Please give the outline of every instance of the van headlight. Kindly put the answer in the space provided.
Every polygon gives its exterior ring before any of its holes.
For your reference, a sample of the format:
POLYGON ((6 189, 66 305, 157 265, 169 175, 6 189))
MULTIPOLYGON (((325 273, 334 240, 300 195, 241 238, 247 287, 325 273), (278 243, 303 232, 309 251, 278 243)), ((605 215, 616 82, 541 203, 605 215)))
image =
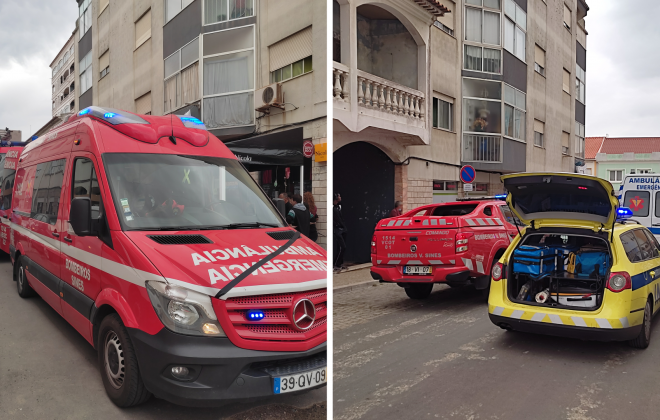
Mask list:
POLYGON ((156 281, 147 281, 146 286, 151 302, 158 316, 165 327, 174 332, 189 335, 224 337, 226 335, 218 322, 211 303, 211 298, 207 295, 184 288, 156 281))

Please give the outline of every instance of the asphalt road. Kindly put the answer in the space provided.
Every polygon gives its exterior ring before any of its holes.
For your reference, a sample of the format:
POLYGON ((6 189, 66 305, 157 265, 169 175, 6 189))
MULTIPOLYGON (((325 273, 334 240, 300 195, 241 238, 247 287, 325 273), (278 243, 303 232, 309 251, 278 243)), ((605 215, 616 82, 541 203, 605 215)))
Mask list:
MULTIPOLYGON (((489 322, 485 300, 474 291, 451 289, 446 286, 436 286, 430 298, 424 301, 412 301, 397 285, 375 285, 334 295, 334 418, 344 420, 361 419, 441 419, 556 420, 660 419, 660 317, 654 321, 651 346, 645 350, 636 350, 623 343, 599 343, 504 331, 489 322)), ((369 280, 369 270, 363 270, 363 280, 369 280)))
POLYGON ((60 419, 156 419, 160 420, 181 419, 209 420, 214 419, 280 419, 285 420, 326 419, 326 386, 300 395, 285 395, 256 403, 230 404, 217 408, 191 408, 178 406, 153 398, 144 405, 125 410, 117 408, 106 396, 97 365, 97 353, 75 330, 46 303, 38 297, 25 300, 17 296, 15 283, 11 280, 11 264, 7 255, 0 252, 0 419, 37 419, 41 420, 60 419))

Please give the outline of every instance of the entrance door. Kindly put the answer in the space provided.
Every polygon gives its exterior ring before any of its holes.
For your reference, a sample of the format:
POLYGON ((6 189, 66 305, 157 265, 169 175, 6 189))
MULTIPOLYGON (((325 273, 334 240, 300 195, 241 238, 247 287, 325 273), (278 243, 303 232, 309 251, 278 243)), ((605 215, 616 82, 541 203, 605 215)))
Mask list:
POLYGON ((370 245, 376 224, 379 220, 388 217, 396 199, 394 194, 395 166, 386 154, 376 147, 364 142, 356 142, 345 146, 334 152, 334 193, 339 193, 342 198, 342 213, 348 230, 347 237, 347 248, 344 260, 347 262, 360 263, 370 262, 370 245))

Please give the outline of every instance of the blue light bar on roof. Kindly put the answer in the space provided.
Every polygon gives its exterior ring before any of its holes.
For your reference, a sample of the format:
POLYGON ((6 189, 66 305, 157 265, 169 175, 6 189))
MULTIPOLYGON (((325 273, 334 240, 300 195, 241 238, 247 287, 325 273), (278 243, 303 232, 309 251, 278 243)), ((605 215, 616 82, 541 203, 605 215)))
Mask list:
POLYGON ((104 114, 104 118, 107 119, 113 118, 119 115, 119 114, 114 113, 110 112, 104 114))
POLYGON ((631 218, 633 215, 633 211, 629 208, 625 207, 621 207, 617 209, 617 220, 625 220, 631 218))
POLYGON ((86 108, 82 110, 77 114, 80 116, 87 114, 90 112, 91 112, 91 108, 86 108))
POLYGON ((118 110, 110 108, 104 108, 95 106, 91 106, 81 110, 77 115, 81 117, 85 116, 97 118, 113 125, 126 124, 149 124, 148 122, 139 116, 128 112, 122 112, 118 110))
POLYGON ((507 196, 507 194, 500 194, 502 195, 497 195, 496 194, 495 199, 502 200, 506 200, 507 196))
POLYGON ((206 130, 205 124, 200 120, 194 117, 188 116, 181 116, 177 115, 177 117, 181 120, 185 127, 190 128, 206 130))

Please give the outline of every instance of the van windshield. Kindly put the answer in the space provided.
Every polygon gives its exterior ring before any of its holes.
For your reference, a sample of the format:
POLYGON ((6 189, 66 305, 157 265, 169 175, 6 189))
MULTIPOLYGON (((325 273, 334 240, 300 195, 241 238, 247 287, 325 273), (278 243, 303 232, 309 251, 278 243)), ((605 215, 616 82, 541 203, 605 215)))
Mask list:
POLYGON ((280 215, 249 174, 238 161, 226 158, 155 154, 112 154, 103 156, 115 206, 124 230, 182 230, 263 227, 281 227, 285 225, 280 215))

